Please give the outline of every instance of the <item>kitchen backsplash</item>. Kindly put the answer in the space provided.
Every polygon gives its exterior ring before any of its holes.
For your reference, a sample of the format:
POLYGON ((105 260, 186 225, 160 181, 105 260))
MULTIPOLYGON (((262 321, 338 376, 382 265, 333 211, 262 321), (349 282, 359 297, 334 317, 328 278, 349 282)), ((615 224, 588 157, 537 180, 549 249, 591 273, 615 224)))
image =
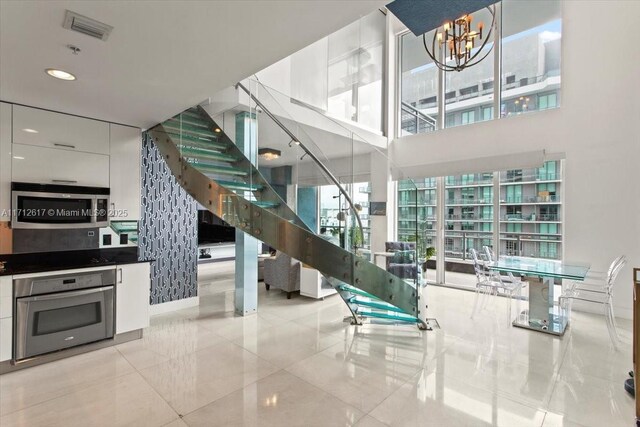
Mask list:
POLYGON ((98 249, 99 245, 99 228, 80 228, 76 229, 13 229, 13 253, 46 252, 91 249, 98 249))

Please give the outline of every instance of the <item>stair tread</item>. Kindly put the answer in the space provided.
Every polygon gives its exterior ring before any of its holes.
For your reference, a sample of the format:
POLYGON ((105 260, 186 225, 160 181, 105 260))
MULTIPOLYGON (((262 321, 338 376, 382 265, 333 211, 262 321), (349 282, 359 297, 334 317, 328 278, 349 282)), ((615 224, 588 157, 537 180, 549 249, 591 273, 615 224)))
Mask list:
POLYGON ((182 113, 182 114, 175 116, 168 120, 174 122, 179 125, 180 123, 184 124, 197 127, 199 128, 203 128, 203 130, 208 130, 209 126, 208 122, 204 120, 199 114, 197 117, 190 114, 186 114, 182 113))
POLYGON ((218 142, 194 138, 185 138, 185 135, 180 135, 172 133, 168 134, 173 138, 182 138, 182 140, 177 142, 176 145, 178 149, 182 149, 188 147, 197 148, 205 150, 212 151, 224 152, 227 148, 225 144, 218 142))
POLYGON ((404 314, 409 315, 407 312, 386 302, 380 300, 374 301, 367 301, 353 297, 349 299, 349 302, 357 305, 369 307, 382 310, 391 311, 404 314))
POLYGON ((276 202, 266 201, 252 201, 252 203, 260 207, 267 208, 274 208, 280 206, 280 203, 276 202))
POLYGON ((239 182, 228 181, 220 180, 215 181, 220 185, 229 188, 239 189, 243 190, 258 191, 264 188, 262 185, 256 184, 251 184, 239 182))
POLYGON ((206 163, 198 162, 189 162, 191 166, 192 166, 199 170, 207 172, 215 172, 228 175, 247 176, 248 172, 240 169, 228 166, 218 165, 206 163))
POLYGON ((170 129, 180 133, 181 134, 188 134, 207 137, 210 138, 216 138, 216 134, 207 128, 202 128, 185 124, 182 124, 175 120, 169 119, 162 124, 166 129, 170 129))
POLYGON ((394 320, 415 323, 420 322, 417 318, 409 315, 385 313, 377 312, 373 310, 358 310, 357 313, 359 316, 376 318, 394 320))
POLYGON ((180 149, 181 153, 184 157, 192 158, 197 160, 200 159, 212 159, 229 162, 234 162, 238 160, 238 158, 232 155, 219 152, 219 151, 204 149, 197 147, 191 147, 185 146, 180 149))

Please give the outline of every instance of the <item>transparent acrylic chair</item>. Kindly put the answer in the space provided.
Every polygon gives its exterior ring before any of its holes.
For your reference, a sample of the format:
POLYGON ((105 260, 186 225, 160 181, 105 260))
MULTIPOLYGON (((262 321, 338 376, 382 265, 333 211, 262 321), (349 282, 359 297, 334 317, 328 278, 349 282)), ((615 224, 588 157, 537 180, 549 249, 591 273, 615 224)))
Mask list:
POLYGON ((511 314, 512 308, 512 299, 514 295, 520 298, 522 286, 523 282, 515 279, 511 273, 508 273, 511 281, 504 281, 497 271, 492 271, 486 267, 491 261, 485 256, 485 260, 480 259, 477 250, 473 249, 469 249, 474 265, 474 270, 477 278, 476 289, 476 296, 473 311, 471 317, 474 317, 480 305, 480 298, 485 300, 482 305, 486 302, 486 298, 490 295, 505 295, 508 299, 507 320, 507 324, 510 325, 512 320, 511 314))
POLYGON ((573 300, 582 301, 602 305, 608 331, 613 347, 617 349, 620 339, 617 330, 617 325, 612 303, 613 287, 616 281, 618 275, 626 263, 626 257, 622 256, 613 261, 604 278, 599 279, 588 276, 586 281, 582 282, 573 282, 563 293, 559 300, 560 304, 570 316, 573 300))
MULTIPOLYGON (((499 278, 499 281, 506 282, 516 283, 518 282, 520 283, 523 288, 527 283, 522 281, 520 277, 516 277, 510 272, 505 275, 501 275, 498 271, 492 271, 491 273, 499 278)), ((497 259, 493 251, 490 247, 485 245, 483 247, 483 251, 484 257, 487 263, 492 263, 498 260, 497 259)))

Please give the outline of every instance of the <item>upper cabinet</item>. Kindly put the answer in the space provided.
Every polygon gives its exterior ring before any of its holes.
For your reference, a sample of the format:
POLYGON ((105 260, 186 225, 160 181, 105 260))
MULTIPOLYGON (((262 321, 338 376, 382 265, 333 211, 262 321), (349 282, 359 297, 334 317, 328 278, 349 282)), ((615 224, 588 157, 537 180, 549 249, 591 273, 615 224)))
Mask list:
POLYGON ((13 144, 12 178, 14 182, 100 187, 109 187, 109 168, 110 160, 108 155, 104 155, 82 152, 75 152, 37 146, 13 144))
POLYGON ((110 201, 113 212, 112 220, 119 220, 136 221, 140 219, 141 188, 141 129, 114 124, 110 124, 110 201))
POLYGON ((109 124, 105 122, 52 112, 44 110, 16 105, 13 105, 13 143, 20 144, 34 145, 49 148, 108 155, 110 154, 109 143, 109 124))
POLYGON ((0 221, 10 221, 10 215, 3 215, 10 210, 11 182, 11 157, 12 111, 12 105, 7 103, 0 103, 0 221))

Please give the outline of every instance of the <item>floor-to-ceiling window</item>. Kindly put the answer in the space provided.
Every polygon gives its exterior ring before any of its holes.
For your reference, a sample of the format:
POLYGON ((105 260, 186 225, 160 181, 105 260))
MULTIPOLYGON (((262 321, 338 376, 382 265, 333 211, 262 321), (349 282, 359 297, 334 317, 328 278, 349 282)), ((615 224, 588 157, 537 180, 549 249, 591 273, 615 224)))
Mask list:
MULTIPOLYGON (((557 0, 538 2, 529 2, 517 0, 504 0, 496 7, 501 8, 502 19, 497 21, 501 31, 500 48, 502 61, 495 61, 494 31, 483 49, 493 49, 484 60, 459 72, 440 72, 423 48, 423 36, 416 36, 408 32, 400 36, 400 123, 398 136, 428 132, 438 129, 438 118, 444 113, 444 127, 452 127, 541 110, 555 108, 560 105, 561 73, 561 2, 557 0), (500 101, 495 100, 496 78, 501 82, 500 101), (444 97, 444 111, 439 111, 438 100, 444 97), (438 83, 441 75, 444 83, 441 88, 438 83), (493 111, 499 106, 499 112, 493 111)), ((473 22, 482 22, 488 29, 492 21, 491 14, 486 8, 473 13, 473 22)), ((435 30, 426 34, 426 41, 432 42, 435 30)))
MULTIPOLYGON (((498 172, 452 175, 439 180, 431 178, 398 183, 398 239, 404 241, 412 240, 416 232, 415 222, 417 215, 419 244, 439 248, 438 256, 445 256, 444 283, 459 286, 475 286, 470 250, 482 251, 484 245, 493 248, 499 255, 528 257, 560 260, 562 256, 562 161, 547 161, 540 168, 507 170, 498 172), (443 221, 444 237, 442 243, 436 240, 437 216, 441 208, 444 213, 443 221), (442 191, 444 202, 442 207, 437 204, 437 191, 442 191), (442 188, 438 188, 437 182, 442 182, 442 188), (496 224, 500 227, 494 230, 496 224)), ((432 270, 428 276, 430 283, 436 280, 432 270)))

